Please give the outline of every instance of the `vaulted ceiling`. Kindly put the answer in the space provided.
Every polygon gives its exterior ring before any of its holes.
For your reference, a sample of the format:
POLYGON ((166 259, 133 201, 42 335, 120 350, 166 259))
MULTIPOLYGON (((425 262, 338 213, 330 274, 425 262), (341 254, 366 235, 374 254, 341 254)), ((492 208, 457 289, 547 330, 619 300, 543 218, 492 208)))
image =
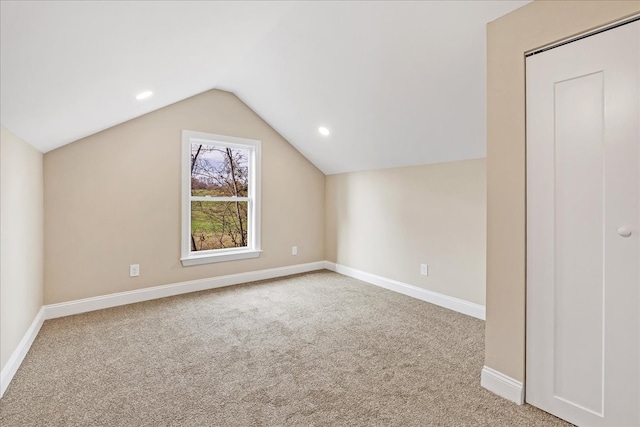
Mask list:
POLYGON ((232 91, 326 174, 484 157, 486 149, 485 24, 527 3, 523 1, 472 1, 376 2, 197 2, 167 1, 115 2, 1 1, 0 6, 0 120, 2 125, 44 152, 212 88, 232 91), (153 97, 138 102, 134 95, 151 89, 153 97), (331 130, 329 137, 318 134, 319 125, 331 130))

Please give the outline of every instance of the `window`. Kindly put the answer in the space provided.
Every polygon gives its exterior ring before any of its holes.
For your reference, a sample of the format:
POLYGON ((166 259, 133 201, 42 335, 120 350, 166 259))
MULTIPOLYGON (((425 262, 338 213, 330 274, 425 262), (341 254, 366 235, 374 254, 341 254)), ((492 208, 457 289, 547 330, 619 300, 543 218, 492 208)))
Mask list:
POLYGON ((182 264, 186 266, 225 261, 259 257, 260 250, 260 141, 182 130, 182 264))

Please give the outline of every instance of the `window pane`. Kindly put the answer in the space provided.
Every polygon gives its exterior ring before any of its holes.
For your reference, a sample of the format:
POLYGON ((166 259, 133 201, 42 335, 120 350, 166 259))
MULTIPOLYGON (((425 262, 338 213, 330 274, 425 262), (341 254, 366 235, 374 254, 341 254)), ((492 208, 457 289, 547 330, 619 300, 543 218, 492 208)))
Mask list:
POLYGON ((248 197, 248 167, 249 151, 244 149, 230 148, 222 146, 196 144, 191 143, 191 196, 222 196, 229 197, 233 196, 248 197))
POLYGON ((247 237, 248 202, 201 202, 191 201, 191 251, 198 251, 248 246, 247 237))

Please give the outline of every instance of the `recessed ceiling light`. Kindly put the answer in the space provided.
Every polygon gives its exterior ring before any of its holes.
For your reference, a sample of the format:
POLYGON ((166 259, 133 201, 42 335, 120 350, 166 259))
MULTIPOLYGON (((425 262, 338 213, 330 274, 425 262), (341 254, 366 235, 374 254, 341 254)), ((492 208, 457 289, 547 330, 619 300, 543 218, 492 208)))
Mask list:
POLYGON ((150 97, 154 94, 153 93, 152 91, 146 91, 136 95, 136 99, 138 100, 142 100, 150 97))
POLYGON ((329 129, 325 127, 322 126, 318 128, 318 132, 322 135, 324 136, 328 136, 330 133, 329 129))

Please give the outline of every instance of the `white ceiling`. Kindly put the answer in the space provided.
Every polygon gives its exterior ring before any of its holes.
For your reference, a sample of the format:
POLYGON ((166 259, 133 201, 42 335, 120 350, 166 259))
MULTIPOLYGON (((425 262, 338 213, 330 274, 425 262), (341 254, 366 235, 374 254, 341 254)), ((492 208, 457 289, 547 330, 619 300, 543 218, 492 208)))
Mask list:
POLYGON ((44 152, 214 87, 235 93, 326 174, 485 157, 485 24, 529 1, 469 1, 379 2, 59 2, 1 1, 0 6, 0 123, 44 152), (134 99, 135 94, 151 89, 155 96, 142 102, 134 99), (321 124, 331 129, 331 135, 323 138, 316 130, 321 124))

